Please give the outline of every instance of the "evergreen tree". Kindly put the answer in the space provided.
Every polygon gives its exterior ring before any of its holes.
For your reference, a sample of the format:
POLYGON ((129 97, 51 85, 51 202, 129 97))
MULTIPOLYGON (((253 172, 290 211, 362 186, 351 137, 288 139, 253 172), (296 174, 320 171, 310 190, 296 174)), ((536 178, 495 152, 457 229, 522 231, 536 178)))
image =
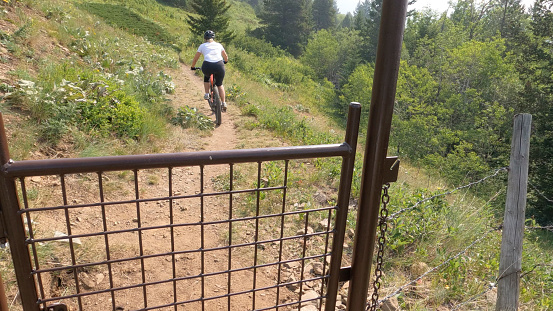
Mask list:
POLYGON ((315 30, 328 29, 336 27, 336 15, 337 11, 336 4, 334 0, 314 0, 312 6, 312 13, 315 30))
POLYGON ((295 56, 299 56, 301 54, 309 36, 311 27, 310 26, 308 12, 308 0, 264 0, 260 17, 262 25, 261 32, 261 36, 266 40, 270 42, 275 46, 279 46, 295 56))
POLYGON ((248 0, 247 2, 253 7, 255 7, 259 5, 260 4, 260 0, 248 0))
POLYGON ((196 36, 195 38, 203 38, 203 33, 207 30, 212 30, 216 33, 218 40, 229 43, 235 37, 234 33, 230 32, 228 28, 229 24, 229 16, 226 14, 230 7, 226 0, 190 0, 190 7, 199 15, 197 16, 188 15, 187 22, 191 30, 192 34, 196 36))
POLYGON ((553 225, 553 206, 550 201, 553 195, 553 80, 553 0, 537 0, 534 5, 532 11, 531 32, 522 37, 518 37, 518 45, 521 49, 518 65, 521 78, 524 84, 519 111, 533 115, 533 131, 530 146, 530 164, 529 179, 531 183, 529 200, 528 217, 534 217, 544 225, 553 225))
POLYGON ((501 10, 499 10, 500 21, 499 26, 499 30, 502 38, 513 38, 519 34, 523 29, 523 25, 522 20, 526 18, 526 14, 524 13, 524 9, 519 0, 501 0, 499 4, 501 4, 501 10))
POLYGON ((378 41, 379 30, 381 18, 382 4, 382 0, 365 0, 364 2, 359 4, 355 12, 354 25, 355 29, 360 32, 360 41, 361 55, 364 61, 369 62, 374 62, 376 58, 376 52, 378 41))
POLYGON ((186 6, 186 0, 160 0, 161 3, 164 3, 171 6, 179 8, 185 8, 186 6))
POLYGON ((349 12, 348 12, 345 17, 340 24, 340 27, 343 28, 349 28, 353 27, 353 23, 354 19, 353 15, 349 12))

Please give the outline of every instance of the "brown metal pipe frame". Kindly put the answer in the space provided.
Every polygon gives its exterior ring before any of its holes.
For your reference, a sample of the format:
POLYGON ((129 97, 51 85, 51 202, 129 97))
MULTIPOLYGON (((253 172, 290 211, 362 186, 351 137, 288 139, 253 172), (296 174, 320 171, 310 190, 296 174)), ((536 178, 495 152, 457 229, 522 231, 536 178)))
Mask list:
POLYGON ((258 149, 246 149, 223 151, 210 151, 164 154, 109 156, 90 158, 73 158, 38 160, 12 161, 2 167, 1 174, 9 178, 42 175, 53 175, 83 173, 160 168, 187 166, 211 165, 235 163, 261 162, 288 159, 296 159, 346 156, 351 152, 350 147, 346 143, 338 144, 307 146, 281 147, 258 149))
POLYGON ((5 289, 2 277, 0 276, 0 311, 9 311, 5 289))
POLYGON ((407 0, 384 0, 382 6, 382 13, 371 103, 361 186, 361 191, 355 236, 350 285, 349 289, 347 311, 358 311, 366 309, 368 290, 370 282, 370 276, 376 233, 383 179, 384 162, 387 154, 400 61, 402 42, 406 19, 407 5, 407 0))
MULTIPOLYGON (((9 233, 8 238, 21 298, 24 311, 38 311, 39 307, 37 303, 38 299, 35 285, 35 281, 32 272, 32 266, 28 248, 25 243, 26 239, 25 228, 21 217, 18 213, 19 209, 19 203, 14 179, 7 178, 0 173, 0 205, 2 212, 2 218, 16 220, 4 222, 7 232, 9 233)), ((11 162, 9 152, 2 114, 0 112, 0 155, 1 165, 4 166, 11 162)))
POLYGON ((325 306, 325 311, 331 311, 335 310, 336 300, 340 276, 341 261, 348 211, 356 152, 360 117, 361 107, 360 103, 351 103, 349 107, 348 120, 347 125, 345 142, 351 147, 352 151, 348 156, 344 157, 342 164, 340 186, 338 196, 337 208, 334 233, 331 253, 332 253, 329 271, 330 278, 328 282, 327 294, 325 306))

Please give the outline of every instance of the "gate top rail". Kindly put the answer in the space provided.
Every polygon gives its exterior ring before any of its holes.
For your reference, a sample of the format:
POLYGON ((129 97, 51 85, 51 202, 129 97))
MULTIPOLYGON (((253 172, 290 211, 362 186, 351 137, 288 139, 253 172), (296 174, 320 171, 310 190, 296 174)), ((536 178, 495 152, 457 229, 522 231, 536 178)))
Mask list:
POLYGON ((345 156, 349 156, 353 151, 352 147, 346 143, 336 144, 286 147, 278 147, 258 149, 247 149, 223 151, 209 151, 178 153, 97 157, 93 158, 72 158, 16 161, 10 160, 1 168, 2 175, 9 178, 20 177, 54 175, 129 170, 188 166, 211 165, 234 163, 260 162, 290 159, 297 159, 345 156))

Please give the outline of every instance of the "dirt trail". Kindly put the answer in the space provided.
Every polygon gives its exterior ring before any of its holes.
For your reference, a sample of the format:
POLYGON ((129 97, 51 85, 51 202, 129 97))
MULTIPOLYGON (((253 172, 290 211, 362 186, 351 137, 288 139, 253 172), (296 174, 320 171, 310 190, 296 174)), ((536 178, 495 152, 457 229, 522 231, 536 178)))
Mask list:
MULTIPOLYGON (((178 310, 227 310, 229 302, 228 297, 220 297, 228 294, 228 273, 219 273, 228 269, 229 250, 222 248, 228 245, 229 224, 199 226, 202 213, 204 222, 223 221, 229 218, 229 196, 216 195, 199 198, 186 198, 170 200, 159 200, 167 196, 182 197, 204 193, 216 193, 214 182, 218 176, 229 175, 229 165, 205 166, 203 177, 199 167, 187 167, 139 171, 135 177, 133 172, 106 173, 103 177, 105 202, 119 202, 136 198, 153 200, 139 203, 105 204, 105 223, 102 209, 93 205, 68 211, 70 228, 66 227, 64 210, 43 213, 38 217, 37 228, 47 239, 56 231, 75 235, 97 233, 105 226, 108 232, 130 231, 82 240, 83 246, 77 248, 77 262, 97 262, 143 256, 151 258, 117 262, 113 264, 94 266, 79 270, 80 293, 107 290, 112 287, 130 289, 117 291, 113 297, 110 293, 83 297, 80 302, 75 298, 69 304, 70 310, 77 310, 80 303, 83 310, 112 310, 114 297, 117 310, 133 310, 191 300, 198 301, 178 306, 178 310), (190 224, 173 229, 164 227, 171 223, 171 218, 175 224, 190 224), (152 284, 145 287, 132 287, 143 283, 152 284), (178 251, 177 255, 159 255, 178 251), (209 297, 202 306, 201 297, 209 297), (165 282, 176 277, 178 282, 165 282), (207 276, 201 278, 202 270, 207 276)), ((230 297, 231 310, 251 310, 254 294, 256 309, 274 306, 276 302, 276 290, 253 293, 246 292, 255 288, 275 286, 277 273, 275 266, 256 270, 255 281, 252 269, 245 269, 255 264, 251 250, 232 250, 232 269, 244 269, 231 275, 231 293, 245 293, 230 297)), ((176 91, 171 97, 176 109, 185 105, 197 108, 201 112, 215 119, 203 97, 203 80, 183 65, 180 71, 173 74, 176 91)), ((202 147, 192 149, 216 150, 230 150, 236 147, 238 140, 234 124, 239 110, 231 105, 223 116, 223 123, 213 131, 213 135, 203 138, 202 147)), ((94 174, 81 174, 74 176, 67 176, 63 182, 67 190, 67 199, 70 204, 93 204, 98 201, 98 176, 94 174)), ((63 296, 75 289, 75 274, 68 271, 59 275, 45 273, 43 280, 47 297, 63 296)), ((52 196, 41 199, 39 204, 53 205, 61 183, 56 175, 32 179, 32 186, 52 188, 52 196)), ((47 260, 42 268, 70 265, 72 260, 67 249, 62 256, 47 260)), ((177 150, 187 143, 166 146, 167 152, 185 152, 189 150, 177 150)), ((281 302, 288 298, 288 290, 282 289, 280 293, 281 302)), ((174 310, 173 306, 158 310, 174 310)), ((67 248, 56 243, 58 248, 67 248)), ((178 131, 183 131, 175 127, 178 139, 178 131)))
MULTIPOLYGON (((196 108, 201 112, 214 120, 215 116, 211 111, 207 103, 203 98, 203 81, 201 77, 195 75, 195 72, 182 65, 181 69, 173 74, 173 81, 176 87, 175 93, 170 97, 173 101, 175 108, 182 107, 186 105, 196 108)), ((203 149, 208 150, 230 150, 235 148, 237 141, 237 137, 234 124, 238 111, 236 107, 229 105, 227 112, 223 114, 223 121, 221 125, 215 128, 212 136, 206 139, 206 144, 203 149)))

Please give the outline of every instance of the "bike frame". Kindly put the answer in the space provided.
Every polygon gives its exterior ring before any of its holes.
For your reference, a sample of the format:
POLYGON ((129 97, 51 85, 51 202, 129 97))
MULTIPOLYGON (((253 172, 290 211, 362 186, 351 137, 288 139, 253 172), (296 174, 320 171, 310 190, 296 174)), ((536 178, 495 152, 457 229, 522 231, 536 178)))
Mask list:
MULTIPOLYGON (((222 120, 222 104, 221 100, 219 96, 218 89, 215 83, 215 79, 213 74, 211 74, 209 78, 210 87, 209 90, 209 95, 208 103, 212 111, 215 113, 216 117, 215 123, 217 126, 221 124, 222 120)), ((202 68, 197 67, 193 67, 194 70, 198 70, 202 68)))

